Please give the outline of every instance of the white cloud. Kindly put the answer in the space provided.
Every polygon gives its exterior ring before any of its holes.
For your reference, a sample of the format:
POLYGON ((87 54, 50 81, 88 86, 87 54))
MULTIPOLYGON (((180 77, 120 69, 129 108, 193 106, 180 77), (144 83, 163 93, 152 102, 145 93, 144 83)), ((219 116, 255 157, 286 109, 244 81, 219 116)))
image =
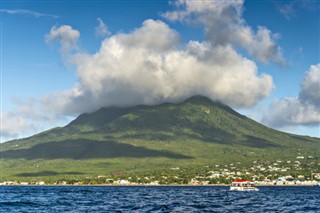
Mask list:
MULTIPOLYGON (((203 24, 206 31, 206 41, 190 41, 185 45, 180 43, 180 34, 163 22, 158 20, 147 20, 138 28, 129 33, 119 33, 104 39, 99 50, 92 55, 79 50, 77 43, 80 37, 80 33, 68 25, 54 26, 45 37, 46 42, 59 42, 64 57, 76 66, 79 82, 73 87, 68 90, 49 94, 36 100, 37 107, 31 107, 31 111, 46 114, 46 117, 31 117, 26 113, 15 113, 29 122, 21 122, 16 129, 11 131, 15 135, 22 129, 33 128, 32 124, 37 126, 42 122, 68 115, 76 116, 80 113, 94 111, 104 106, 133 106, 139 104, 157 104, 170 101, 175 102, 180 101, 193 95, 202 95, 234 107, 251 107, 269 95, 273 88, 272 76, 265 74, 260 74, 254 61, 244 57, 237 52, 235 47, 242 46, 262 61, 282 61, 278 46, 274 42, 274 35, 266 28, 260 27, 255 34, 241 17, 243 1, 177 1, 178 11, 164 14, 168 18, 203 24), (70 50, 77 50, 71 54, 70 50), (191 20, 193 15, 195 19, 191 20)), ((4 128, 7 135, 13 126, 4 128)), ((17 108, 17 112, 21 109, 17 108)))
POLYGON ((318 65, 312 65, 305 75, 304 78, 301 83, 301 91, 299 95, 299 101, 300 99, 303 103, 307 103, 316 106, 320 109, 320 64, 316 64, 318 65))
POLYGON ((25 137, 35 133, 43 131, 47 129, 61 125, 65 125, 66 122, 70 120, 70 117, 62 116, 56 113, 50 113, 45 110, 40 100, 35 99, 20 100, 16 99, 13 101, 14 107, 11 111, 5 111, 1 112, 1 124, 0 128, 1 136, 1 142, 5 141, 19 137, 25 137))
POLYGON ((304 78, 301 83, 301 89, 300 93, 298 97, 287 97, 282 99, 275 102, 270 106, 269 111, 263 118, 263 122, 269 125, 276 127, 280 127, 302 125, 320 125, 320 64, 316 65, 312 65, 309 70, 305 73, 304 78))
POLYGON ((99 18, 97 18, 98 25, 95 29, 95 35, 98 37, 102 37, 109 36, 111 34, 108 29, 104 22, 99 18))
POLYGON ((46 113, 44 113, 40 110, 38 110, 37 101, 33 99, 26 100, 24 101, 15 99, 13 103, 14 103, 15 109, 11 111, 6 112, 2 112, 1 116, 1 137, 6 139, 15 137, 27 134, 33 132, 38 131, 39 123, 44 120, 49 119, 45 117, 46 113))
POLYGON ((169 28, 168 25, 161 21, 157 21, 149 19, 144 21, 142 27, 135 30, 129 34, 119 34, 113 37, 113 41, 120 43, 129 48, 136 48, 141 49, 152 50, 160 53, 168 50, 175 47, 179 40, 179 36, 177 32, 169 28))
POLYGON ((166 101, 177 101, 195 95, 203 95, 235 107, 246 107, 254 105, 260 100, 268 96, 273 87, 272 78, 266 74, 258 75, 256 63, 239 55, 231 46, 214 46, 208 42, 191 41, 184 47, 180 46, 178 33, 161 21, 146 20, 141 27, 128 34, 116 34, 104 40, 99 51, 92 55, 82 53, 71 57, 70 61, 76 65, 80 80, 79 84, 70 90, 63 93, 57 93, 54 97, 50 96, 46 97, 42 100, 48 111, 59 111, 64 114, 79 113, 95 110, 100 107, 116 105, 125 106, 141 104, 156 104, 166 101))
POLYGON ((74 49, 77 49, 77 43, 80 36, 80 35, 79 31, 73 29, 71 26, 67 25, 63 25, 59 27, 53 26, 50 31, 46 36, 45 34, 45 41, 47 42, 58 41, 60 44, 63 52, 66 53, 74 49))
POLYGON ((24 131, 33 132, 35 131, 35 127, 30 121, 27 117, 17 115, 16 112, 2 112, 1 117, 2 115, 1 129, 1 139, 5 139, 12 138, 23 135, 24 131))
POLYGON ((276 44, 276 40, 279 36, 273 33, 265 27, 259 27, 256 33, 251 27, 247 25, 245 21, 242 17, 243 7, 243 0, 217 1, 202 1, 180 0, 175 3, 177 9, 174 11, 164 13, 163 16, 172 21, 180 21, 192 24, 202 25, 205 27, 206 37, 207 41, 216 46, 223 45, 234 45, 245 49, 253 56, 264 63, 271 61, 275 62, 279 64, 283 64, 284 60, 282 55, 281 48, 276 44))
POLYGON ((36 17, 36 18, 43 17, 59 18, 59 16, 50 14, 45 14, 34 11, 28 10, 23 10, 21 9, 15 10, 1 9, 0 11, 1 13, 5 13, 13 15, 28 15, 36 17))

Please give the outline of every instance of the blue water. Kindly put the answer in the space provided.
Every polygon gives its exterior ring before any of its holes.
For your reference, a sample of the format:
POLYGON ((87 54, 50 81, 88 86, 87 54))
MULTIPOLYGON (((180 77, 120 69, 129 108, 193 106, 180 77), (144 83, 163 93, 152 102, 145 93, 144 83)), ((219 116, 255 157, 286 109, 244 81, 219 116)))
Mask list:
POLYGON ((320 187, 259 187, 260 191, 256 192, 230 192, 228 187, 99 187, 94 187, 90 186, 86 187, 79 186, 55 187, 20 187, 6 186, 0 188, 0 211, 3 212, 282 212, 320 212, 320 187))

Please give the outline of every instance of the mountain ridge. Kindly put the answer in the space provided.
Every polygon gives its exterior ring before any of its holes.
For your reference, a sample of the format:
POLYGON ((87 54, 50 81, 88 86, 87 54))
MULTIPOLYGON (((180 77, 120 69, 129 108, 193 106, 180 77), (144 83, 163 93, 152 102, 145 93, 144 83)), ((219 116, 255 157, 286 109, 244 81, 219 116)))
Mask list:
MULTIPOLYGON (((320 139, 290 134, 269 128, 249 118, 238 113, 228 106, 201 96, 195 96, 178 103, 167 103, 151 106, 141 105, 133 107, 104 107, 92 113, 86 113, 79 116, 64 127, 55 128, 27 138, 7 142, 2 144, 1 156, 5 163, 20 161, 22 170, 30 169, 30 165, 39 162, 53 169, 57 174, 77 171, 72 165, 76 165, 78 161, 87 166, 84 170, 88 173, 96 170, 104 172, 111 172, 120 168, 124 168, 129 171, 136 171, 137 169, 152 170, 165 167, 187 165, 191 167, 237 161, 244 163, 255 160, 294 160, 298 154, 320 158, 320 139), (73 169, 62 171, 58 162, 62 162, 73 169), (93 164, 97 161, 103 161, 107 167, 93 164), (139 161, 139 168, 134 162, 139 161)), ((15 174, 13 170, 7 169, 10 176, 15 174)))
MULTIPOLYGON (((129 127, 134 128, 133 126, 139 124, 147 128, 151 128, 150 124, 157 118, 159 122, 163 120, 170 123, 164 123, 163 125, 155 124, 156 122, 152 125, 155 125, 154 130, 159 130, 165 126, 175 126, 185 127, 185 125, 181 124, 184 117, 180 115, 175 116, 175 110, 171 110, 171 119, 169 119, 167 115, 166 119, 162 118, 157 111, 153 113, 156 109, 166 110, 190 104, 194 106, 200 106, 205 113, 209 114, 213 106, 217 109, 223 110, 231 115, 235 116, 236 118, 243 119, 242 121, 247 121, 253 125, 264 128, 274 133, 283 134, 289 136, 291 135, 297 138, 304 137, 310 137, 308 136, 303 136, 286 133, 267 127, 245 116, 240 114, 228 106, 219 102, 210 99, 203 96, 197 95, 198 96, 193 96, 180 103, 164 103, 157 105, 139 105, 131 107, 103 107, 96 111, 91 113, 84 113, 79 115, 79 116, 64 127, 58 127, 42 132, 30 137, 16 140, 12 140, 17 142, 27 140, 33 137, 46 136, 46 134, 61 132, 62 135, 82 132, 83 133, 88 133, 96 131, 105 131, 113 133, 116 131, 122 131, 129 127), (148 110, 147 118, 142 121, 138 118, 140 113, 148 110), (130 125, 121 126, 123 122, 133 123, 131 127, 130 125), (120 127, 114 127, 118 125, 108 125, 115 121, 119 125, 120 123, 120 127), (148 125, 143 125, 145 121, 148 125), (205 110, 204 107, 210 107, 205 110), (135 123, 130 122, 134 120, 135 123)), ((218 125, 223 125, 222 119, 217 116, 221 123, 210 125, 214 127, 218 125)), ((232 124, 224 126, 234 128, 232 124)), ((189 123, 193 122, 188 119, 189 123)))

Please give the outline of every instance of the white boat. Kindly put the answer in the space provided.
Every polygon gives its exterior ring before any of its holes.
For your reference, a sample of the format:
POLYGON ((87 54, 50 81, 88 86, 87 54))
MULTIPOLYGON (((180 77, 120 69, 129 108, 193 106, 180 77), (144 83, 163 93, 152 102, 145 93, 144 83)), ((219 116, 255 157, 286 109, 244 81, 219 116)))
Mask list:
POLYGON ((249 180, 235 180, 231 183, 230 188, 230 190, 233 191, 259 191, 259 189, 255 186, 254 182, 253 182, 249 180))

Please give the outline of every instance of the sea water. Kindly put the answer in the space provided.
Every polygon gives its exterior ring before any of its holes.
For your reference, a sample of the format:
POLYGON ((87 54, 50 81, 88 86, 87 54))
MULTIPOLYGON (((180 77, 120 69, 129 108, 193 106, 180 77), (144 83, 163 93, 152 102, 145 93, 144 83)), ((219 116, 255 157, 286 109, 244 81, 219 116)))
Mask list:
POLYGON ((242 192, 229 191, 228 187, 210 187, 203 186, 199 187, 179 186, 175 187, 169 186, 158 187, 144 186, 137 187, 133 186, 124 187, 102 186, 26 186, 2 186, 0 189, 0 211, 3 212, 282 212, 320 212, 320 187, 259 187, 260 191, 242 192))

